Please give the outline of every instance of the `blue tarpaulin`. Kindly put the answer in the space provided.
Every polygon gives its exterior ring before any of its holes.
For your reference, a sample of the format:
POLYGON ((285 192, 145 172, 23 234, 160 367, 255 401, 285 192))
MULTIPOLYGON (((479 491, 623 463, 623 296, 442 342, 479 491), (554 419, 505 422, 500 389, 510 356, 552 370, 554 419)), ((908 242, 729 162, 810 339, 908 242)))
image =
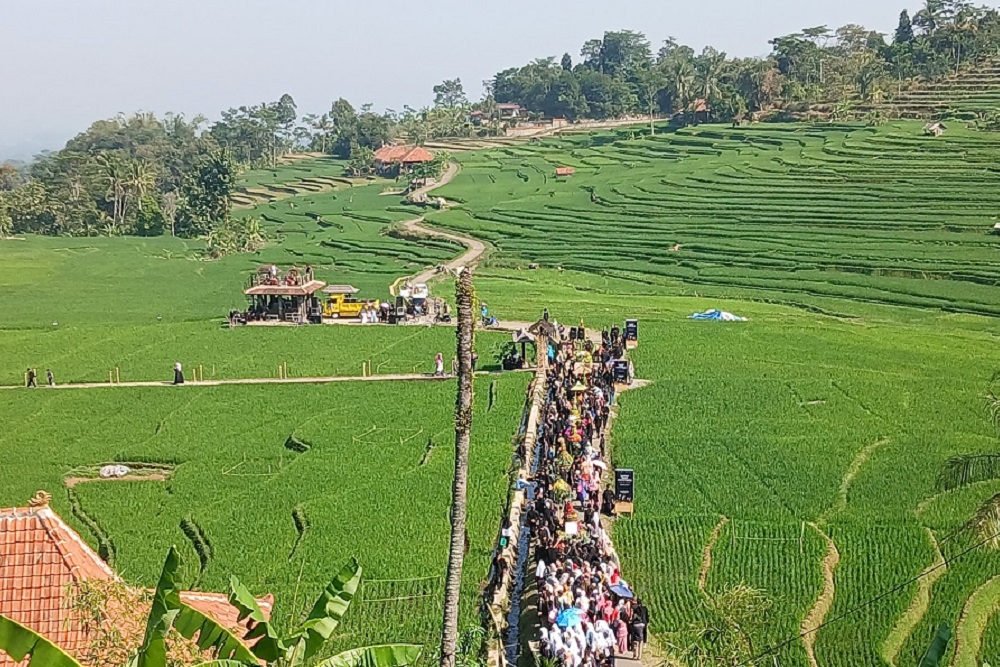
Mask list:
POLYGON ((711 309, 701 313, 695 313, 689 316, 688 319, 700 320, 738 322, 747 321, 747 317, 740 317, 728 312, 715 309, 711 309))

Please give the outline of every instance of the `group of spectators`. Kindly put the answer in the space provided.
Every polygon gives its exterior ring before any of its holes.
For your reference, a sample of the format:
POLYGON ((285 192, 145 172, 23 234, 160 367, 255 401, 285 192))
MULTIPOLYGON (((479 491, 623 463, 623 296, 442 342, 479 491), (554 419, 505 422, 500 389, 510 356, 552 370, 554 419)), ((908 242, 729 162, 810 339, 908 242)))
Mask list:
POLYGON ((624 354, 624 343, 614 330, 612 336, 605 332, 599 345, 580 335, 564 343, 549 343, 548 396, 539 431, 539 460, 534 498, 525 517, 534 538, 536 562, 535 572, 541 620, 541 652, 564 667, 608 667, 614 664, 615 657, 629 654, 639 660, 646 639, 650 613, 621 575, 619 560, 602 521, 602 514, 608 516, 614 513, 615 493, 606 482, 605 433, 614 396, 613 362, 624 354))

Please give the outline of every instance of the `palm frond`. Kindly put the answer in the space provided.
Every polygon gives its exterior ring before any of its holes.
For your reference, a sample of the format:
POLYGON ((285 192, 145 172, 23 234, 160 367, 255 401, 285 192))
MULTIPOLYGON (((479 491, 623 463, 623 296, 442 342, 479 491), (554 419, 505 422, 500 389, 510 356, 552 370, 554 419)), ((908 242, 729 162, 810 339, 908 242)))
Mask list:
POLYGON ((978 537, 994 548, 1000 548, 1000 494, 996 494, 981 504, 966 525, 966 529, 974 532, 978 537))
POLYGON ((964 454, 950 457, 939 472, 937 483, 940 490, 946 491, 966 486, 974 483, 991 480, 1000 479, 1000 454, 964 454))

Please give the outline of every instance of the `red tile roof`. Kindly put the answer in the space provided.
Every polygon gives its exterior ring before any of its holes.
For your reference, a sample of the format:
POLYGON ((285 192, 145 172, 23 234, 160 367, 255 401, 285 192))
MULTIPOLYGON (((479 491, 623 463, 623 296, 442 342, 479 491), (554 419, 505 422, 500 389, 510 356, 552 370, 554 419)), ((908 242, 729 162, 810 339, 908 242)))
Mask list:
MULTIPOLYGON (((85 580, 117 580, 118 576, 82 539, 79 535, 48 507, 49 494, 38 492, 28 508, 0 509, 0 613, 34 630, 71 654, 75 654, 86 645, 87 637, 83 627, 70 608, 70 593, 78 582, 85 580)), ((182 592, 182 601, 211 616, 231 630, 246 628, 239 623, 237 610, 228 604, 228 597, 223 594, 192 592, 182 592)), ((269 617, 273 606, 273 596, 257 600, 265 615, 269 617)), ((14 667, 16 663, 5 653, 0 652, 0 667, 14 667)))
POLYGON ((574 174, 575 170, 573 167, 556 167, 556 176, 568 176, 574 174))
POLYGON ((434 157, 430 152, 419 146, 383 146, 374 152, 374 157, 377 161, 385 163, 393 163, 409 164, 433 161, 434 157))

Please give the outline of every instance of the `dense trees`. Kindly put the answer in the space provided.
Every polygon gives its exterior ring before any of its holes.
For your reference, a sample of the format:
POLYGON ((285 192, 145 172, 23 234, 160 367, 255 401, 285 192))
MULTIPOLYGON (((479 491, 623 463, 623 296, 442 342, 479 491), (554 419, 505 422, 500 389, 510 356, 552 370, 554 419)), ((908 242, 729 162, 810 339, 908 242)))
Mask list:
POLYGON ((0 233, 28 233, 88 235, 99 234, 127 234, 150 235, 171 232, 185 236, 201 235, 228 217, 232 170, 228 158, 211 137, 199 133, 202 117, 191 120, 169 114, 160 120, 151 114, 143 113, 99 121, 69 142, 63 150, 39 157, 26 174, 13 178, 6 169, 0 182, 0 233))
POLYGON ((779 103, 784 108, 803 108, 813 104, 835 104, 842 101, 877 102, 899 89, 907 80, 936 78, 960 69, 965 65, 1000 52, 1000 13, 993 9, 973 6, 968 0, 930 0, 912 18, 904 9, 891 42, 877 32, 852 23, 835 30, 820 25, 771 40, 772 52, 767 58, 731 59, 710 46, 698 54, 670 38, 654 55, 644 35, 632 31, 606 32, 602 38, 586 41, 580 51, 581 62, 575 65, 567 53, 558 65, 550 58, 538 59, 521 67, 500 71, 492 81, 496 102, 515 102, 540 115, 571 118, 602 118, 627 114, 671 115, 694 111, 697 102, 704 101, 719 119, 739 118, 749 111, 763 111, 779 103))

